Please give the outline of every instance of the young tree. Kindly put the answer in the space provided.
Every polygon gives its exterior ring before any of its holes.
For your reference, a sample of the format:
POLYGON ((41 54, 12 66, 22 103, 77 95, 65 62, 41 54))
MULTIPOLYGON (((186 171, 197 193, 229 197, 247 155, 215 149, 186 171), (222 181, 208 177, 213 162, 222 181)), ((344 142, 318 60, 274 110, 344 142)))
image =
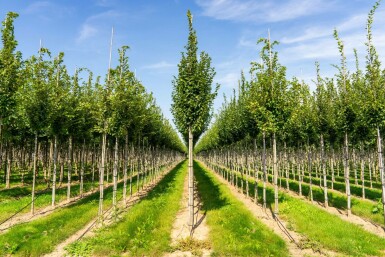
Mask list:
MULTIPOLYGON (((278 62, 278 52, 272 52, 273 46, 279 43, 276 41, 270 42, 270 34, 268 38, 261 38, 258 42, 263 44, 260 54, 261 59, 261 63, 256 62, 252 62, 250 72, 255 79, 251 81, 250 96, 248 107, 258 127, 262 132, 264 146, 262 156, 262 162, 264 173, 264 184, 267 178, 266 171, 266 166, 265 141, 266 133, 272 133, 273 159, 274 185, 274 194, 275 202, 274 213, 278 215, 278 172, 277 161, 276 138, 276 134, 283 126, 289 115, 286 102, 288 101, 285 96, 287 91, 286 68, 278 62)), ((264 185, 263 194, 263 205, 266 209, 266 190, 264 185)))
POLYGON ((171 109, 174 119, 175 125, 188 143, 189 163, 189 209, 190 213, 189 220, 190 231, 192 232, 194 224, 193 195, 194 195, 193 182, 193 146, 200 136, 207 128, 210 120, 213 101, 219 88, 218 84, 212 93, 212 84, 215 73, 214 69, 211 65, 211 59, 207 53, 201 52, 199 60, 197 55, 198 47, 196 32, 193 27, 193 16, 189 10, 187 13, 189 28, 189 34, 187 46, 185 48, 188 53, 182 53, 182 57, 178 67, 178 77, 175 77, 172 83, 173 87, 172 97, 173 101, 171 109))
POLYGON ((367 41, 366 70, 365 79, 366 83, 365 87, 367 88, 366 103, 364 107, 367 122, 371 127, 376 129, 377 139, 378 166, 382 187, 382 201, 384 213, 384 220, 385 218, 385 178, 383 154, 382 150, 381 129, 383 130, 385 126, 385 86, 384 88, 385 80, 385 76, 384 71, 381 71, 381 63, 375 47, 373 43, 372 26, 375 12, 379 5, 379 1, 377 1, 369 13, 367 23, 367 41))
POLYGON ((44 60, 44 56, 46 55, 50 58, 50 53, 48 49, 40 47, 38 57, 33 56, 26 61, 23 73, 26 79, 20 92, 21 99, 20 104, 26 118, 26 122, 31 131, 35 136, 33 159, 33 173, 32 190, 31 213, 33 216, 34 212, 35 190, 36 177, 38 172, 37 169, 37 154, 38 138, 47 135, 49 120, 49 115, 52 101, 48 101, 50 94, 50 87, 45 78, 47 77, 49 66, 49 62, 44 60))

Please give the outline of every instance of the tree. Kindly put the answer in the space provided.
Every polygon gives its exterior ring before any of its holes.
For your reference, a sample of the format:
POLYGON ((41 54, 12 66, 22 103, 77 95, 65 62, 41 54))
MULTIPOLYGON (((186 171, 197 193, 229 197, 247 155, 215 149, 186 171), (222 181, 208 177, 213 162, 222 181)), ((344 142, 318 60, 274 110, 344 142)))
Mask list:
POLYGON ((367 40, 366 71, 365 78, 367 91, 366 104, 364 105, 367 121, 371 127, 376 129, 377 139, 378 166, 382 187, 382 200, 384 215, 384 221, 385 219, 385 179, 384 164, 381 139, 381 129, 384 130, 385 126, 385 90, 384 86, 385 82, 385 71, 381 71, 381 64, 376 49, 373 44, 372 26, 375 12, 379 5, 379 1, 377 1, 369 13, 367 23, 367 40))
MULTIPOLYGON (((2 32, 2 43, 3 47, 0 51, 0 153, 2 153, 2 143, 3 133, 6 138, 7 136, 7 128, 13 124, 12 120, 14 120, 16 104, 16 93, 18 89, 19 83, 18 83, 22 57, 20 52, 15 52, 18 43, 15 38, 13 21, 18 17, 18 14, 13 12, 8 12, 5 19, 2 23, 1 34, 2 32)), ((6 188, 10 188, 10 161, 7 159, 6 178, 6 188)), ((2 154, 0 154, 0 170, 2 166, 2 154)), ((9 160, 9 153, 7 157, 9 160)), ((9 143, 7 147, 9 148, 9 143)))
POLYGON ((33 175, 32 190, 31 213, 33 216, 34 212, 35 190, 35 185, 37 173, 37 152, 38 138, 47 134, 51 101, 46 101, 49 99, 50 91, 49 85, 45 79, 48 73, 49 63, 43 59, 45 55, 51 56, 49 50, 41 47, 39 53, 38 57, 33 56, 26 61, 23 73, 25 78, 24 83, 19 95, 22 97, 19 103, 26 119, 27 126, 35 136, 33 159, 33 175))
POLYGON ((278 178, 277 155, 276 146, 276 133, 282 128, 289 116, 287 105, 286 93, 287 89, 286 72, 286 68, 278 62, 278 52, 272 52, 273 46, 279 43, 276 41, 270 42, 270 33, 268 38, 261 38, 258 42, 263 44, 260 54, 261 59, 261 63, 253 62, 252 61, 250 73, 255 73, 254 79, 251 83, 250 94, 250 100, 248 104, 248 107, 258 127, 262 132, 264 146, 262 156, 264 175, 263 204, 264 208, 266 208, 266 194, 265 183, 267 178, 266 171, 266 165, 265 141, 266 133, 271 133, 273 142, 273 160, 275 205, 274 213, 278 215, 278 186, 277 182, 278 178))
POLYGON ((211 116, 211 110, 214 98, 216 97, 219 87, 218 83, 213 93, 212 90, 212 84, 215 73, 214 69, 211 65, 211 59, 207 53, 201 51, 199 59, 197 55, 198 47, 196 32, 193 27, 193 17, 189 10, 187 13, 189 28, 188 44, 185 48, 188 53, 182 53, 182 57, 178 67, 178 77, 174 77, 173 83, 173 90, 172 95, 173 103, 171 109, 174 119, 175 124, 177 128, 183 136, 188 145, 189 159, 189 208, 190 212, 189 225, 192 233, 194 222, 193 197, 194 193, 193 184, 193 146, 200 136, 207 129, 211 116))

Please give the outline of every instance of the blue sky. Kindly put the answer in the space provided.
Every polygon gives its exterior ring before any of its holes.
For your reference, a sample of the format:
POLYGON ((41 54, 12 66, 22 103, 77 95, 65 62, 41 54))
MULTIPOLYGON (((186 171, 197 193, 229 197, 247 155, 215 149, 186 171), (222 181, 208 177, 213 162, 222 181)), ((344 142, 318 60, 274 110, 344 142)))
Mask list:
MULTIPOLYGON (((305 80, 314 89, 312 81, 315 76, 314 61, 320 61, 322 75, 331 76, 336 72, 331 64, 339 64, 339 58, 336 43, 332 36, 333 28, 337 28, 346 46, 346 53, 350 67, 354 66, 353 48, 357 48, 362 66, 364 68, 365 44, 366 40, 365 31, 367 15, 375 1, 363 0, 286 0, 153 0, 61 0, 59 1, 0 1, 0 16, 2 21, 8 11, 15 11, 21 15, 15 22, 15 32, 21 50, 25 59, 38 51, 40 38, 44 47, 49 48, 54 55, 61 51, 65 52, 65 62, 70 72, 75 71, 76 67, 86 67, 92 70, 95 74, 104 76, 108 67, 109 44, 112 25, 115 30, 112 65, 116 66, 118 57, 117 49, 123 45, 130 45, 129 55, 131 67, 149 91, 153 92, 166 117, 171 120, 172 116, 170 112, 173 75, 177 75, 177 66, 186 43, 188 34, 186 13, 189 8, 194 16, 194 26, 198 34, 199 49, 208 52, 211 57, 217 74, 214 80, 222 85, 214 106, 216 110, 223 100, 223 94, 230 95, 237 84, 241 70, 248 74, 251 61, 258 61, 259 47, 255 42, 261 37, 266 37, 269 28, 272 39, 281 42, 278 47, 280 62, 287 67, 288 78, 295 76, 305 80)), ((382 61, 385 61, 385 11, 384 2, 376 12, 373 31, 375 45, 382 61)))

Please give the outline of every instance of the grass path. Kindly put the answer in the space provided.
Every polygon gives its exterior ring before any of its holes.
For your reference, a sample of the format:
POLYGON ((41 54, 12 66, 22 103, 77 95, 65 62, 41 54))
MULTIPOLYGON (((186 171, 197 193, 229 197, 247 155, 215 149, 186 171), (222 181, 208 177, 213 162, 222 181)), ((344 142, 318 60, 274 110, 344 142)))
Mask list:
POLYGON ((194 166, 194 171, 197 182, 197 187, 203 203, 202 210, 206 212, 207 218, 207 223, 210 229, 209 237, 213 247, 213 256, 288 256, 289 252, 284 240, 274 233, 266 226, 256 219, 244 205, 232 195, 229 189, 199 164, 195 161, 194 166))

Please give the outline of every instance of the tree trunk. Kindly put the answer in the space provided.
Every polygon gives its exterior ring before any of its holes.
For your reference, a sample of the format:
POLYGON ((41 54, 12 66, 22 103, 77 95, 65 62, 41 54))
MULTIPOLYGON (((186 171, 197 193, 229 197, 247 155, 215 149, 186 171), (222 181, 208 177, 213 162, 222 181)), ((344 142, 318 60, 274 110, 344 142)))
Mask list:
POLYGON ((263 208, 266 212, 266 186, 267 178, 266 161, 266 135, 264 130, 263 133, 263 145, 262 160, 263 178, 263 208))
POLYGON ((35 195, 35 189, 36 177, 36 173, 37 155, 37 149, 38 141, 37 132, 35 132, 34 152, 33 155, 33 166, 32 183, 32 189, 31 196, 32 194, 31 209, 31 215, 34 215, 34 211, 35 195))
POLYGON ((80 187, 79 194, 81 198, 83 197, 84 185, 84 172, 85 166, 84 168, 85 162, 85 139, 83 139, 83 144, 82 149, 80 155, 81 168, 80 171, 80 187))
POLYGON ((325 208, 328 208, 328 201, 327 184, 326 169, 325 165, 324 148, 324 143, 323 134, 321 134, 320 140, 321 147, 321 151, 320 158, 323 176, 323 180, 324 198, 324 204, 325 208))
MULTIPOLYGON (((255 186, 254 191, 254 200, 255 204, 257 204, 258 198, 258 167, 256 163, 257 149, 256 139, 254 137, 253 141, 254 149, 253 155, 254 165, 255 186)), ((227 158, 228 156, 228 151, 227 153, 227 158)))
POLYGON ((55 134, 54 138, 54 142, 53 159, 53 166, 52 183, 52 206, 55 206, 56 188, 56 181, 57 163, 57 137, 55 134))
POLYGON ((113 175, 113 212, 115 217, 116 217, 117 207, 117 182, 118 164, 118 139, 119 138, 115 137, 115 143, 114 156, 113 175))
POLYGON ((350 184, 350 180, 349 161, 348 140, 348 136, 346 131, 345 134, 345 151, 344 174, 346 187, 347 203, 347 215, 350 216, 351 214, 351 199, 350 184))
POLYGON ((125 140, 124 156, 123 175, 123 199, 124 207, 126 207, 127 187, 127 176, 128 158, 128 133, 126 133, 125 140))
POLYGON ((6 189, 8 189, 10 188, 10 184, 11 166, 11 158, 12 152, 11 143, 9 143, 7 144, 6 157, 6 189))
POLYGON ((104 177, 105 159, 106 143, 106 139, 107 135, 106 132, 103 132, 102 136, 102 140, 101 159, 100 168, 99 187, 100 194, 99 201, 99 205, 98 214, 100 223, 103 224, 103 208, 104 188, 104 177))
POLYGON ((385 220, 385 178, 383 162, 382 148, 382 144, 381 139, 379 127, 377 127, 377 133, 378 151, 378 165, 380 176, 382 187, 382 199, 384 218, 384 222, 385 220))
POLYGON ((308 164, 309 180, 309 190, 310 198, 311 202, 313 202, 313 198, 312 183, 312 156, 311 156, 312 154, 311 149, 309 145, 309 142, 308 145, 308 164))
POLYGON ((72 168, 72 137, 70 134, 68 141, 69 139, 68 154, 68 158, 67 162, 68 168, 67 166, 68 170, 67 173, 68 177, 67 186, 67 201, 70 201, 71 195, 71 186, 72 168))
POLYGON ((91 187, 92 192, 94 191, 94 187, 95 173, 95 144, 93 144, 93 150, 91 154, 91 170, 92 174, 91 187))
POLYGON ((273 136, 273 164, 274 182, 274 196, 275 202, 274 211, 274 215, 277 215, 279 211, 278 206, 278 173, 277 162, 277 158, 276 139, 276 135, 274 131, 273 136))
POLYGON ((332 178, 331 183, 331 187, 332 191, 334 188, 335 177, 334 162, 334 150, 332 147, 331 151, 332 149, 332 155, 330 164, 331 166, 332 178))
POLYGON ((189 200, 188 198, 189 206, 189 219, 190 235, 192 235, 194 226, 194 184, 193 163, 193 135, 191 129, 191 127, 189 127, 189 134, 188 151, 189 157, 188 166, 189 170, 188 171, 189 175, 188 179, 189 183, 188 182, 189 190, 189 200))

